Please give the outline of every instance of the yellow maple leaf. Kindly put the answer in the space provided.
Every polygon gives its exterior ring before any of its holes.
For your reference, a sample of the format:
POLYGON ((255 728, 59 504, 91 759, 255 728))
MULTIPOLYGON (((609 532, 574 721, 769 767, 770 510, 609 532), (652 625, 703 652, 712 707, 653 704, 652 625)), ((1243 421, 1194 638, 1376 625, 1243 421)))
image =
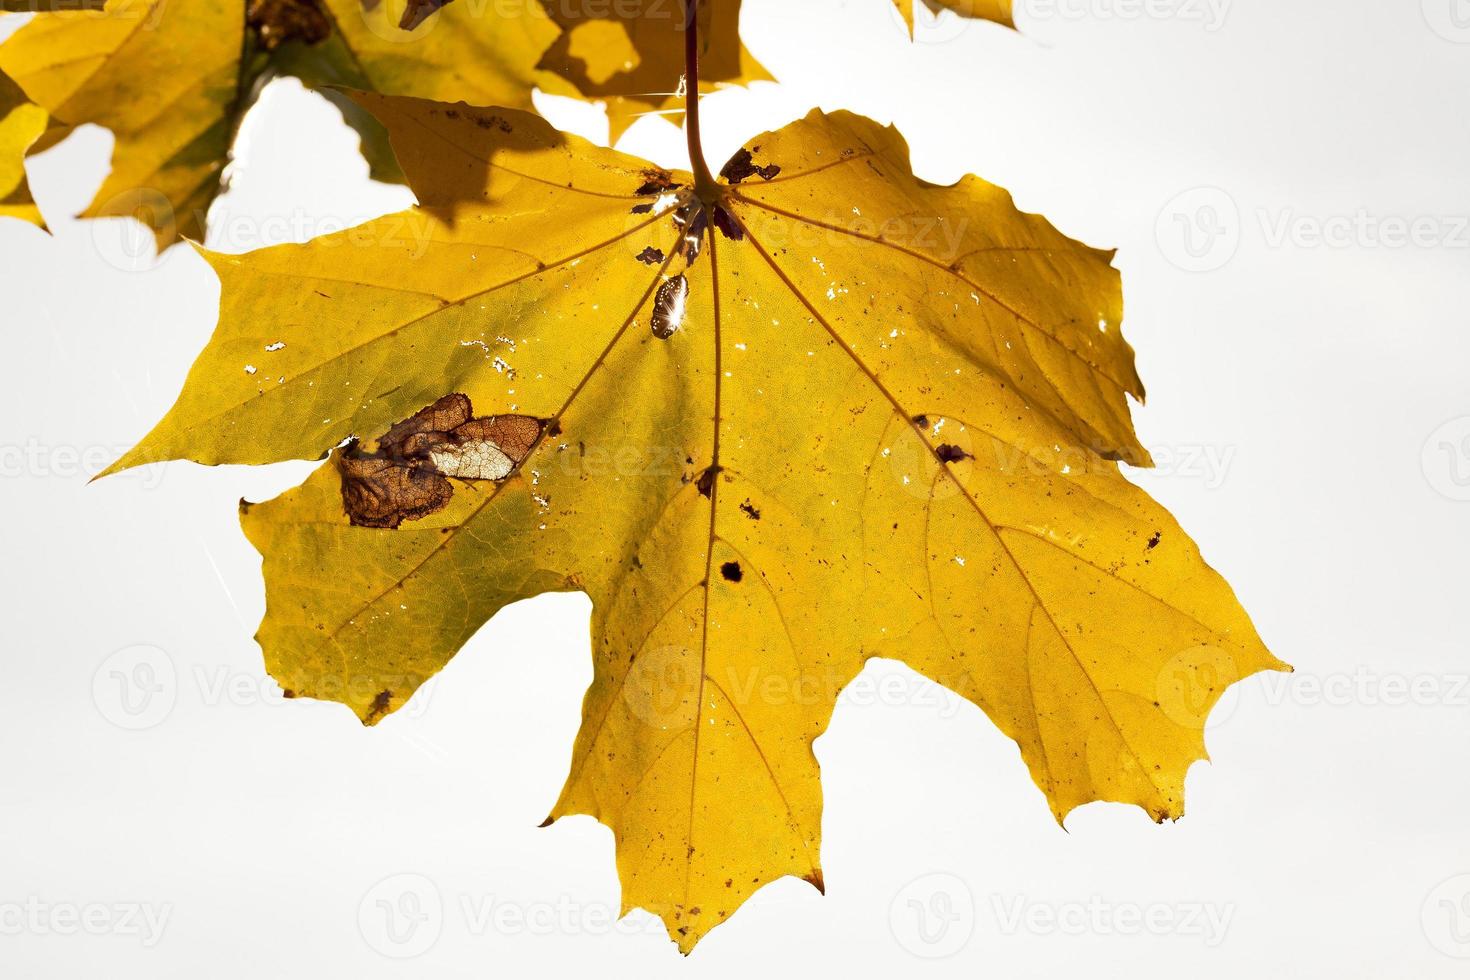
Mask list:
POLYGON ((23 159, 27 152, 46 130, 48 117, 44 109, 30 102, 10 78, 0 72, 0 216, 19 218, 42 227, 45 223, 30 193, 23 159))
POLYGON ((1108 254, 1074 242, 978 177, 941 187, 915 178, 899 134, 852 113, 817 113, 749 143, 698 196, 689 177, 558 133, 531 114, 356 95, 387 127, 420 207, 309 243, 238 255, 204 253, 223 280, 219 326, 166 418, 114 468, 179 457, 217 465, 334 456, 298 489, 241 510, 245 532, 264 557, 268 612, 258 635, 270 671, 292 695, 339 699, 370 724, 397 708, 504 604, 548 590, 583 590, 593 599, 593 675, 568 781, 549 818, 589 813, 614 830, 625 905, 658 913, 685 952, 765 882, 795 874, 819 886, 820 778, 811 742, 825 730, 837 695, 872 656, 893 657, 975 702, 1017 745, 1057 819, 1091 799, 1136 803, 1158 820, 1179 816, 1187 767, 1204 756, 1204 717, 1229 683, 1280 663, 1267 652, 1229 589, 1167 512, 1123 477, 1115 458, 1148 461, 1130 423, 1127 397, 1143 392, 1120 329, 1120 284, 1108 254))

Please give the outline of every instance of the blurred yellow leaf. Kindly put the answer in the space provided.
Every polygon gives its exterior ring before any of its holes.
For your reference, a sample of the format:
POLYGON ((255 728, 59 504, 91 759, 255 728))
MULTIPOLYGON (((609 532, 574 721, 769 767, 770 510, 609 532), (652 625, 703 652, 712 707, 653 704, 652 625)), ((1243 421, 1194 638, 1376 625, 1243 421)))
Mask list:
POLYGON ((47 128, 47 115, 45 110, 27 100, 25 95, 11 79, 0 72, 0 216, 13 217, 44 227, 44 221, 31 196, 24 166, 25 154, 47 128))
MULTIPOLYGON (((449 9, 411 33, 395 26, 405 0, 366 4, 356 0, 111 0, 103 10, 40 13, 0 47, 0 64, 36 102, 65 124, 96 123, 113 131, 116 140, 112 170, 84 216, 130 215, 154 228, 160 249, 182 236, 201 240, 207 207, 218 192, 237 126, 265 81, 275 73, 298 74, 308 85, 342 84, 427 97, 528 106, 535 60, 558 32, 531 3, 535 15, 497 21, 472 16, 471 8, 449 9)), ((390 156, 372 152, 378 128, 359 115, 349 115, 349 122, 367 125, 366 148, 379 176, 394 174, 390 156)))
MULTIPOLYGON (((550 16, 536 0, 521 0, 508 15, 504 5, 458 3, 433 12, 417 0, 109 0, 104 9, 40 12, 0 47, 0 67, 63 126, 95 122, 115 135, 112 171, 84 216, 123 215, 136 217, 154 229, 160 249, 181 237, 202 240, 207 209, 219 190, 238 124, 267 80, 281 74, 294 75, 311 87, 338 86, 432 99, 530 109, 532 88, 608 100, 617 133, 638 109, 664 106, 678 85, 683 63, 677 3, 593 4, 596 14, 550 16), (620 48, 568 49, 559 20, 570 29, 620 33, 628 41, 620 48), (597 59, 617 56, 618 68, 603 70, 597 59), (397 26, 406 17, 418 26, 406 31, 397 26)), ((766 77, 738 43, 738 0, 722 0, 712 6, 717 38, 709 55, 711 79, 766 77)), ((380 127, 339 92, 324 90, 362 136, 364 153, 378 179, 399 179, 380 127)))
POLYGON ((1005 26, 1015 28, 1012 14, 1013 0, 893 0, 908 27, 911 37, 914 29, 914 20, 913 13, 915 4, 921 2, 931 11, 937 14, 944 10, 949 10, 962 17, 988 20, 1005 26))
MULTIPOLYGON (((552 73, 547 88, 606 101, 613 142, 642 115, 658 114, 678 125, 682 119, 683 98, 679 88, 684 69, 684 4, 675 0, 627 0, 614 6, 620 15, 608 18, 605 5, 550 3, 547 10, 564 31, 541 59, 540 67, 552 73)), ((731 85, 771 79, 739 41, 740 0, 708 0, 698 6, 701 90, 710 91, 731 85)))
POLYGON ((839 693, 873 656, 895 658, 973 701, 1014 741, 1057 819, 1092 799, 1136 803, 1158 821, 1181 814, 1186 770, 1204 755, 1204 718, 1228 684, 1262 669, 1278 669, 1231 592, 1168 513, 1122 476, 1116 459, 1148 463, 1130 422, 1127 396, 1141 397, 1110 254, 1076 243, 978 177, 939 187, 914 178, 899 134, 853 114, 818 112, 747 144, 702 201, 684 175, 557 133, 535 115, 358 95, 387 128, 420 207, 311 242, 240 255, 205 254, 223 281, 219 324, 171 412, 116 468, 176 457, 212 464, 332 457, 299 488, 241 511, 245 531, 264 557, 268 612, 258 635, 270 671, 292 695, 340 700, 370 724, 399 707, 505 603, 550 590, 584 590, 593 600, 593 674, 567 783, 549 818, 590 813, 614 830, 625 905, 655 912, 685 952, 763 883, 792 874, 819 886, 820 782, 811 742, 824 731, 839 693))

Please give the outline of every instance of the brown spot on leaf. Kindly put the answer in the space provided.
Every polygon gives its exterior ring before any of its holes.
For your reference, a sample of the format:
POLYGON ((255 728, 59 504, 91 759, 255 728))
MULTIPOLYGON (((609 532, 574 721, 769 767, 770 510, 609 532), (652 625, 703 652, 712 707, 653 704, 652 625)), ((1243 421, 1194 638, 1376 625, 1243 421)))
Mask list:
POLYGON ((754 165, 751 149, 741 147, 721 169, 720 176, 733 186, 756 174, 765 180, 772 180, 782 169, 776 164, 761 166, 754 165))
POLYGON ((744 229, 722 205, 716 205, 713 210, 713 223, 723 234, 728 239, 734 241, 740 241, 744 239, 744 229))
POLYGON ((740 565, 737 561, 730 561, 722 564, 721 569, 722 576, 727 580, 733 582, 738 582, 742 580, 743 576, 743 571, 740 565))
POLYGON ((936 449, 936 454, 941 461, 947 463, 953 463, 965 459, 973 458, 972 455, 961 448, 952 444, 945 443, 940 445, 936 449))
POLYGON ((452 496, 452 487, 446 479, 431 467, 357 454, 357 442, 343 448, 337 457, 344 508, 352 526, 395 529, 405 520, 420 519, 445 507, 452 496))
POLYGON ((672 220, 679 237, 675 245, 674 251, 683 261, 686 268, 694 263, 699 257, 709 222, 707 212, 699 201, 691 201, 682 205, 674 212, 672 220))
POLYGON ((664 256, 663 252, 659 249, 649 244, 635 257, 640 261, 648 265, 657 265, 663 262, 664 256))
POLYGON ((497 115, 477 115, 471 117, 476 127, 486 130, 497 129, 504 134, 510 134, 513 130, 511 124, 505 119, 497 115))
POLYGON ((748 499, 740 504, 739 508, 746 516, 752 520, 759 521, 761 518, 761 513, 759 509, 753 505, 751 501, 748 499))
POLYGON ((376 695, 364 720, 365 724, 373 724, 387 713, 391 703, 392 694, 391 690, 383 690, 376 695))
POLYGON ((703 471, 697 481, 697 488, 700 494, 706 498, 711 497, 715 479, 721 468, 717 465, 712 465, 703 471))
POLYGON ((246 9, 246 22, 266 51, 273 51, 282 44, 293 41, 301 41, 307 44, 317 44, 329 37, 332 31, 331 22, 320 8, 319 0, 250 0, 246 9))
POLYGON ((912 417, 912 422, 916 425, 922 428, 927 428, 929 423, 927 415, 920 414, 912 417))
POLYGON ((1156 530, 1147 542, 1147 549, 1153 549, 1160 543, 1161 537, 1161 532, 1156 530))
POLYGON ((673 189, 677 186, 669 172, 658 169, 651 168, 643 171, 645 182, 636 189, 634 194, 642 196, 658 195, 673 189))
POLYGON ((401 30, 411 31, 421 24, 426 18, 452 0, 407 0, 406 4, 398 25, 401 30))
POLYGON ((449 478, 504 480, 530 453, 541 433, 542 421, 529 416, 513 415, 473 418, 470 399, 460 392, 446 395, 409 418, 394 424, 380 440, 376 454, 363 453, 357 440, 350 441, 336 455, 345 512, 354 526, 397 529, 404 520, 420 519, 445 507, 454 492, 449 478))

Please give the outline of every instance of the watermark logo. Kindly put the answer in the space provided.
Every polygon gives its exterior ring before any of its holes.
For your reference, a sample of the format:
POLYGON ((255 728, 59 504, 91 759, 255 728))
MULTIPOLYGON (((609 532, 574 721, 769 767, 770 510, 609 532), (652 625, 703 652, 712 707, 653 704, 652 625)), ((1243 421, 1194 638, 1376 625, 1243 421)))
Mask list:
POLYGON ((1432 432, 1422 447, 1421 464, 1425 479, 1433 489, 1446 498, 1457 501, 1470 501, 1470 414, 1447 421, 1432 432))
POLYGON ((1197 187, 1178 194, 1165 205, 1156 219, 1155 237, 1162 254, 1174 265, 1186 271, 1203 272, 1219 270, 1233 258, 1241 241, 1241 220, 1239 210, 1233 198, 1218 187, 1197 187))
POLYGON ((641 910, 622 917, 616 906, 597 901, 587 902, 565 894, 546 900, 501 898, 489 893, 442 891, 434 881, 421 873, 398 873, 380 880, 361 897, 357 912, 359 931, 368 947, 389 959, 408 959, 425 954, 448 930, 469 937, 531 935, 550 935, 667 934, 662 920, 641 910))
MULTIPOLYGON (((1273 709, 1287 704, 1300 708, 1395 710, 1407 708, 1462 711, 1470 706, 1470 673, 1384 673, 1364 664, 1351 669, 1326 673, 1266 671, 1252 687, 1253 697, 1273 709)), ((1157 699, 1160 707, 1172 721, 1198 729, 1208 692, 1221 683, 1234 683, 1234 660, 1217 658, 1208 646, 1174 658, 1160 673, 1157 699)), ((1238 687, 1230 687, 1208 718, 1205 730, 1213 729, 1231 719, 1239 700, 1238 687)))
POLYGON ((0 936, 71 936, 80 933, 93 936, 118 936, 138 939, 143 947, 151 949, 160 942, 174 908, 171 903, 123 902, 112 903, 96 902, 45 901, 36 896, 31 896, 23 901, 0 902, 0 936))
POLYGON ((1421 0, 1421 9, 1426 23, 1433 32, 1442 38, 1453 43, 1462 44, 1470 43, 1470 0, 1421 0))
POLYGON ((128 272, 148 271, 157 265, 159 240, 169 241, 178 227, 175 211, 167 196, 157 189, 144 187, 127 190, 109 199, 96 210, 99 217, 130 220, 92 221, 89 226, 94 248, 106 263, 121 271, 128 272))
POLYGON ((1470 959, 1470 874, 1459 874, 1439 883, 1426 897, 1421 910, 1421 922, 1426 938, 1436 950, 1446 956, 1458 959, 1470 959))
POLYGON ((221 202, 208 209, 197 209, 180 216, 164 194, 153 188, 137 188, 112 197, 98 209, 98 216, 120 220, 88 222, 94 249, 107 264, 120 271, 130 273, 155 271, 186 250, 158 251, 159 235, 165 245, 179 231, 197 234, 181 217, 190 220, 194 230, 208 226, 207 246, 215 252, 240 253, 289 243, 312 242, 319 248, 386 248, 400 251, 404 260, 417 260, 425 255, 432 243, 437 221, 426 212, 410 209, 379 216, 368 214, 316 214, 300 208, 274 213, 230 212, 221 202))
POLYGON ((992 910, 1001 933, 1009 936, 1023 932, 1040 936, 1174 936, 1199 940, 1208 948, 1215 948, 1224 942, 1236 910, 1234 904, 1192 901, 1114 902, 1094 895, 1085 901, 1034 901, 1025 896, 1007 897, 994 894, 991 898, 992 910))
POLYGON ((1213 33, 1223 28, 1231 6, 1231 0, 1018 0, 1018 21, 1036 21, 1053 20, 1067 22, 1102 21, 1171 21, 1200 25, 1205 32, 1213 33))
MULTIPOLYGON (((225 664, 210 666, 195 664, 187 671, 180 671, 168 653, 153 645, 143 644, 120 649, 106 658, 93 675, 92 690, 94 704, 102 717, 124 729, 139 731, 160 725, 170 717, 182 697, 205 708, 249 708, 284 705, 297 694, 285 691, 273 677, 254 671, 243 671, 225 664)), ((423 717, 430 705, 437 677, 377 674, 349 675, 325 674, 311 677, 298 676, 292 683, 305 683, 310 697, 353 703, 365 702, 384 689, 414 693, 395 715, 408 720, 423 717)))
POLYGON ((1398 251, 1406 249, 1435 249, 1470 250, 1470 215, 1421 213, 1417 214, 1377 213, 1363 206, 1331 213, 1303 213, 1292 207, 1258 208, 1243 216, 1231 195, 1217 187, 1200 187, 1178 194, 1159 212, 1155 232, 1160 251, 1169 262, 1186 271, 1201 272, 1219 270, 1235 256, 1246 231, 1251 231, 1267 249, 1398 251))
MULTIPOLYGON (((960 422, 937 416, 918 416, 905 425, 895 438, 879 450, 893 477, 908 494, 923 500, 942 501, 960 495, 971 480, 973 468, 979 455, 991 447, 978 447, 967 426, 960 422), (948 475, 935 464, 935 454, 949 470, 948 475), (924 432, 922 440, 913 430, 914 426, 924 432)), ((995 447, 998 453, 1002 444, 996 439, 995 447)), ((996 460, 1003 466, 1011 460, 996 460)))
MULTIPOLYGON (((0 444, 0 479, 20 478, 71 480, 93 477, 127 452, 131 445, 71 444, 44 443, 32 436, 23 443, 0 444)), ((167 467, 162 462, 130 468, 116 475, 117 479, 139 481, 145 490, 156 489, 162 482, 167 467)))
POLYGON ((946 873, 931 873, 913 880, 896 894, 890 906, 890 928, 899 945, 915 956, 928 959, 946 958, 960 952, 972 937, 976 922, 974 897, 966 882, 955 875, 946 873))
POLYGON ((698 654, 690 648, 678 645, 664 645, 646 650, 629 665, 629 674, 622 686, 622 697, 629 710, 642 722, 654 729, 681 731, 694 725, 698 706, 697 701, 701 666, 698 654))
POLYGON ((135 731, 153 727, 167 718, 175 706, 178 692, 178 677, 174 663, 167 653, 156 646, 140 644, 118 650, 106 658, 94 673, 92 685, 93 702, 102 716, 119 727, 135 731))
POLYGON ((442 896, 433 881, 421 874, 401 873, 384 878, 371 887, 360 900, 358 911, 358 925, 360 933, 370 948, 387 958, 406 959, 421 955, 433 947, 442 933, 444 917, 442 896))
POLYGON ((1216 646, 1201 645, 1180 652, 1168 661, 1158 675, 1156 689, 1159 707, 1170 720, 1193 731, 1212 729, 1224 723, 1233 714, 1239 699, 1239 689, 1232 686, 1241 678, 1234 657, 1216 646))

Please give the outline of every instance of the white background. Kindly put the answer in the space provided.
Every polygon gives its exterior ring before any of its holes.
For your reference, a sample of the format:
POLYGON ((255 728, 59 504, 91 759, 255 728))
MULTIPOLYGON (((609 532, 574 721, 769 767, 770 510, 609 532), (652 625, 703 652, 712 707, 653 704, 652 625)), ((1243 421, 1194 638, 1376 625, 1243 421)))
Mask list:
MULTIPOLYGON (((258 558, 237 529, 235 500, 265 498, 299 481, 311 463, 250 470, 173 464, 86 485, 86 477, 141 436, 170 404, 213 326, 219 287, 204 263, 183 247, 154 262, 129 221, 72 222, 105 173, 111 137, 91 128, 32 162, 32 181, 55 234, 0 221, 3 671, 0 675, 0 971, 9 977, 487 977, 609 972, 614 976, 883 975, 909 971, 969 977, 1152 976, 1464 977, 1470 955, 1470 595, 1470 331, 1470 9, 1460 0, 1154 1, 1143 15, 1126 0, 1037 0, 1017 11, 1023 33, 923 16, 919 44, 904 38, 886 0, 746 0, 746 43, 781 82, 707 100, 707 154, 717 163, 747 137, 821 106, 850 108, 901 126, 921 175, 942 182, 977 171, 1078 239, 1119 249, 1130 338, 1151 397, 1136 421, 1161 468, 1132 475, 1172 510, 1236 589, 1269 645, 1299 673, 1250 679, 1217 710, 1181 823, 1156 827, 1137 809, 1091 804, 1057 827, 1012 746, 973 708, 893 663, 871 663, 817 745, 825 788, 824 897, 792 878, 763 890, 684 961, 647 914, 610 924, 619 900, 610 833, 585 817, 537 830, 562 782, 590 669, 584 597, 548 596, 506 609, 404 710, 368 730, 337 704, 280 701, 251 636, 264 608, 258 558), (390 935, 383 903, 422 918, 390 935), (93 915, 93 934, 69 921, 68 910, 93 915), (1417 218, 1417 242, 1395 237, 1417 218)), ((350 134, 317 98, 290 81, 274 86, 248 120, 231 190, 214 206, 211 245, 233 251, 330 230, 410 202, 405 189, 370 185, 350 134)), ((679 132, 650 117, 620 144, 667 165, 683 164, 679 132)), ((606 137, 595 109, 548 100, 560 124, 606 137)))

